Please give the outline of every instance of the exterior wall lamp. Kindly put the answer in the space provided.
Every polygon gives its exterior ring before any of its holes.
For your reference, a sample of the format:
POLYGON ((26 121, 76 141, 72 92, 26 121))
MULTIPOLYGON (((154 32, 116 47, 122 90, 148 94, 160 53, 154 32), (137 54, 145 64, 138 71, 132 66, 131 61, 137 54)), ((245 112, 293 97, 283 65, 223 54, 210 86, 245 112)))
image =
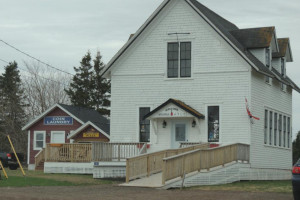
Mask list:
POLYGON ((193 120, 192 125, 193 129, 196 125, 196 121, 194 120, 193 120))
POLYGON ((167 124, 167 123, 164 119, 162 126, 163 124, 163 128, 166 128, 167 124))

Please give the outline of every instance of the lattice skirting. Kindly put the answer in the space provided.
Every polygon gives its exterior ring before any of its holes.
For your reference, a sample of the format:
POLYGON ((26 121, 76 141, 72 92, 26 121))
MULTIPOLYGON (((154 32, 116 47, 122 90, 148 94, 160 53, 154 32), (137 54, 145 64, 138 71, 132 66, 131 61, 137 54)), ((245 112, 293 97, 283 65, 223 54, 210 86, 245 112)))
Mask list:
POLYGON ((78 174, 93 174, 93 164, 95 163, 76 163, 58 162, 45 162, 44 169, 44 173, 59 173, 78 174))

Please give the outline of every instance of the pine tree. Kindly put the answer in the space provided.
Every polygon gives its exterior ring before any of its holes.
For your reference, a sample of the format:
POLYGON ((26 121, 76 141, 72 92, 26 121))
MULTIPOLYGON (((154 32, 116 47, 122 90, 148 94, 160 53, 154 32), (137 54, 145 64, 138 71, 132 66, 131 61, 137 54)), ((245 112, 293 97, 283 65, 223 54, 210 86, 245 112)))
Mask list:
POLYGON ((1 98, 0 102, 1 106, 0 117, 1 122, 0 123, 1 127, 0 127, 2 139, 7 135, 10 135, 12 140, 15 145, 16 149, 20 151, 26 151, 27 138, 25 133, 21 130, 23 125, 24 125, 26 120, 26 116, 24 111, 24 107, 25 107, 23 90, 17 63, 16 62, 12 62, 5 67, 5 71, 2 75, 0 79, 0 84, 1 98))
POLYGON ((110 105, 109 96, 110 98, 110 81, 106 79, 101 76, 101 72, 105 65, 102 61, 102 56, 98 50, 96 57, 93 61, 93 67, 91 63, 92 59, 89 51, 82 59, 80 68, 73 67, 77 74, 73 78, 69 89, 65 90, 69 97, 71 101, 72 105, 84 107, 92 108, 96 110, 103 115, 109 115, 110 111, 107 109, 110 105))
POLYGON ((93 104, 91 95, 91 91, 92 91, 94 87, 93 76, 93 68, 91 64, 91 57, 90 52, 86 52, 88 53, 83 57, 81 62, 81 66, 77 68, 75 66, 74 69, 76 73, 73 78, 69 89, 65 90, 70 99, 72 105, 92 108, 93 104))
POLYGON ((110 115, 110 111, 106 108, 110 106, 109 96, 110 98, 110 81, 105 78, 101 76, 101 72, 105 66, 103 62, 102 61, 102 57, 100 53, 100 51, 98 51, 95 59, 94 60, 94 68, 93 79, 95 87, 93 93, 91 94, 93 103, 93 105, 97 111, 103 115, 110 115))
POLYGON ((300 131, 299 131, 296 138, 293 142, 292 147, 293 145, 293 163, 295 163, 299 160, 297 159, 300 159, 300 131))

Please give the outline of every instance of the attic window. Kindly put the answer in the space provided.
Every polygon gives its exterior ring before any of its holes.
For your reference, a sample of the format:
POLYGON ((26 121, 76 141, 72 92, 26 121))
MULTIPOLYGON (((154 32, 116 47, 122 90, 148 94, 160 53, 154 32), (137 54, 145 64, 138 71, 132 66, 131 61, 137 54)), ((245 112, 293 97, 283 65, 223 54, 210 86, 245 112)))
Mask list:
POLYGON ((168 78, 177 78, 179 77, 183 78, 187 77, 191 77, 191 42, 176 42, 172 43, 168 43, 168 70, 168 78))
POLYGON ((281 58, 281 75, 284 76, 285 74, 285 62, 283 58, 281 58))
POLYGON ((268 47, 266 50, 266 66, 269 67, 270 67, 271 63, 270 65, 271 62, 270 55, 270 50, 268 47))

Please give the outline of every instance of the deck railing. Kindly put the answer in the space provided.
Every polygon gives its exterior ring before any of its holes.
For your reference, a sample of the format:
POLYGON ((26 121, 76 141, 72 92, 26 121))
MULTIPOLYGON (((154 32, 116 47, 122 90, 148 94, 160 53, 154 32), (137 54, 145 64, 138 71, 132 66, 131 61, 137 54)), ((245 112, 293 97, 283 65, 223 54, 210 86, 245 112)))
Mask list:
POLYGON ((145 143, 109 143, 99 142, 95 142, 91 145, 93 145, 93 161, 124 161, 127 159, 125 158, 136 156, 141 154, 139 153, 143 153, 146 152, 145 143))
POLYGON ((40 151, 35 157, 35 167, 38 167, 40 164, 41 163, 45 161, 45 148, 44 148, 41 150, 40 151))
MULTIPOLYGON (((147 153, 146 143, 114 143, 96 142, 89 143, 83 144, 82 143, 76 144, 47 144, 45 150, 44 149, 45 154, 44 158, 46 162, 81 162, 104 161, 125 161, 129 157, 137 156, 143 153, 147 153)), ((36 162, 42 159, 40 155, 36 158, 36 162)))
POLYGON ((232 144, 234 145, 229 145, 210 149, 206 149, 196 150, 177 155, 163 159, 162 184, 164 185, 166 181, 179 177, 183 177, 185 174, 196 171, 199 171, 203 169, 207 169, 208 170, 214 167, 221 166, 231 162, 240 160, 249 162, 249 145, 243 144, 232 144))
POLYGON ((92 160, 92 144, 47 144, 46 148, 45 159, 46 162, 91 162, 92 160))
POLYGON ((198 149, 205 149, 209 147, 209 143, 204 143, 206 144, 202 144, 193 146, 185 147, 187 148, 173 149, 165 150, 157 152, 142 155, 134 157, 128 158, 127 157, 126 164, 126 182, 128 182, 131 180, 141 177, 145 176, 149 176, 152 174, 157 173, 162 171, 163 165, 163 158, 169 157, 172 156, 186 152, 198 149))

